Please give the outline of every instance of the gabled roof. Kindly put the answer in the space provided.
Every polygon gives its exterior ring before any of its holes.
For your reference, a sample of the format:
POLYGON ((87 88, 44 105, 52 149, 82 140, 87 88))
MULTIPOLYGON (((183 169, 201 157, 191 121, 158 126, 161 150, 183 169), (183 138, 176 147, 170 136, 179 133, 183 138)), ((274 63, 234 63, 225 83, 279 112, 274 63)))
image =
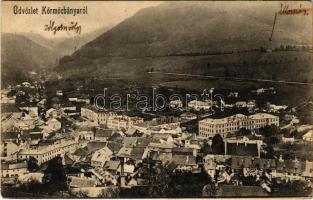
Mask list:
POLYGON ((109 142, 108 141, 107 146, 113 153, 115 153, 120 152, 118 151, 122 148, 122 144, 119 142, 109 142))
POLYGON ((76 149, 74 153, 73 154, 73 155, 78 156, 87 156, 89 154, 88 149, 87 147, 83 147, 85 148, 80 148, 76 149))
POLYGON ((118 168, 120 164, 120 162, 119 161, 115 161, 109 160, 111 161, 106 162, 104 166, 105 169, 110 170, 118 170, 118 168))
POLYGON ((87 142, 87 147, 89 152, 93 152, 102 148, 106 146, 107 144, 107 142, 97 141, 92 141, 88 143, 87 142))

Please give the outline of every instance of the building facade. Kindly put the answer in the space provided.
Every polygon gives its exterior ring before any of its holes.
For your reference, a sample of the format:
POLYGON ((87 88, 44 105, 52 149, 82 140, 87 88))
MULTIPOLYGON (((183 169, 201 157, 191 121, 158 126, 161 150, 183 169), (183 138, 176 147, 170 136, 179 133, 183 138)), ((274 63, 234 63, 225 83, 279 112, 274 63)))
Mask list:
POLYGON ((279 126, 279 117, 269 114, 262 113, 258 113, 253 115, 247 116, 240 114, 238 114, 224 118, 219 119, 215 119, 209 118, 199 121, 199 134, 200 136, 210 138, 217 134, 219 134, 223 137, 230 133, 234 133, 238 131, 242 128, 244 128, 248 130, 254 130, 258 129, 267 125, 274 125, 279 126))
POLYGON ((54 145, 49 145, 47 146, 34 148, 24 149, 20 152, 18 154, 18 158, 21 159, 29 159, 30 157, 34 157, 38 162, 39 165, 48 161, 58 156, 64 156, 65 153, 76 150, 77 142, 72 140, 67 140, 65 141, 59 141, 53 144, 54 145))

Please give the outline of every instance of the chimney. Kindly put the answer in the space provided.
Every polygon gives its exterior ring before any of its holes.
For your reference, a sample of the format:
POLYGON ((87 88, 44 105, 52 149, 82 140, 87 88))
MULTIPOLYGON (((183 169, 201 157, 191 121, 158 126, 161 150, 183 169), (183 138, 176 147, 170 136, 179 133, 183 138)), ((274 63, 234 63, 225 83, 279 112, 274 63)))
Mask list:
POLYGON ((284 160, 282 155, 280 155, 279 160, 279 161, 283 162, 284 160))

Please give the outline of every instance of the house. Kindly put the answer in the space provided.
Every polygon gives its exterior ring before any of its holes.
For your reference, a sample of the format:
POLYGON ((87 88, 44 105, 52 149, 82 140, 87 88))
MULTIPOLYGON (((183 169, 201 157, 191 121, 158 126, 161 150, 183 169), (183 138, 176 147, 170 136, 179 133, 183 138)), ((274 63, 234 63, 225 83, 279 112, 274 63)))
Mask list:
POLYGON ((61 113, 57 110, 53 108, 51 108, 47 110, 46 113, 46 118, 55 118, 59 116, 60 114, 61 113))
POLYGON ((182 101, 180 100, 172 100, 174 101, 170 101, 169 106, 169 107, 175 109, 184 107, 183 106, 182 101))
POLYGON ((98 150, 93 153, 91 160, 91 165, 94 167, 103 167, 106 162, 110 160, 110 159, 113 154, 113 153, 108 147, 104 147, 104 148, 98 150))
MULTIPOLYGON (((260 158, 249 156, 232 156, 231 159, 231 168, 234 170, 243 170, 243 175, 246 176, 251 176, 262 175, 263 171, 264 170, 272 173, 276 173, 276 161, 273 159, 268 159, 260 158)), ((269 178, 271 178, 271 177, 268 173, 269 178)))
POLYGON ((204 165, 203 163, 204 169, 211 178, 214 178, 216 173, 217 164, 215 160, 214 156, 210 155, 208 155, 204 157, 204 165))
POLYGON ((172 157, 173 163, 175 163, 177 165, 175 170, 177 171, 188 172, 199 172, 198 170, 198 166, 196 162, 196 158, 195 156, 185 155, 173 155, 173 159, 172 157))
POLYGON ((59 96, 63 96, 63 91, 61 90, 56 90, 56 95, 59 96))
POLYGON ((256 103, 255 100, 249 100, 246 105, 247 108, 249 109, 253 109, 256 107, 256 103))
POLYGON ((284 110, 285 110, 289 107, 286 105, 280 105, 270 104, 269 107, 269 111, 272 112, 278 112, 284 110))
POLYGON ((116 161, 110 160, 106 162, 104 166, 104 169, 108 171, 109 172, 114 175, 115 174, 117 174, 120 163, 120 161, 118 160, 116 161))
POLYGON ((313 178, 313 162, 311 161, 307 161, 306 159, 305 164, 305 169, 302 174, 303 177, 308 178, 313 178))
POLYGON ((54 118, 52 118, 48 120, 45 124, 46 124, 45 129, 45 130, 49 130, 50 132, 57 131, 61 129, 61 122, 60 122, 56 119, 54 118))
POLYGON ((27 166, 27 164, 25 160, 13 160, 11 161, 3 162, 2 160, 1 165, 1 177, 3 178, 14 177, 18 178, 17 177, 28 173, 27 166))
POLYGON ((306 171, 306 163, 302 161, 296 160, 298 159, 290 160, 283 160, 281 156, 277 161, 276 164, 276 173, 272 173, 273 177, 276 177, 285 180, 302 180, 306 179, 302 176, 304 174, 302 173, 306 171))
POLYGON ((77 143, 75 141, 71 140, 61 140, 53 141, 52 144, 50 143, 46 144, 48 145, 39 146, 35 148, 30 148, 22 149, 17 155, 19 160, 20 159, 28 159, 29 157, 33 157, 37 160, 39 165, 48 161, 58 156, 63 156, 68 152, 74 151, 76 148, 77 143))
POLYGON ((109 129, 97 128, 94 135, 94 139, 100 141, 107 141, 107 139, 113 135, 113 130, 109 129))
POLYGON ((121 115, 116 116, 108 117, 107 122, 107 127, 114 130, 128 130, 128 129, 133 127, 134 124, 138 124, 143 122, 143 118, 137 117, 132 117, 121 115))
POLYGON ((75 132, 71 135, 75 137, 75 141, 89 141, 94 140, 94 133, 91 131, 77 131, 79 132, 75 132))
POLYGON ((105 141, 91 141, 87 143, 87 148, 89 152, 94 152, 107 146, 108 143, 105 141))
POLYGON ((135 164, 142 162, 142 160, 148 156, 148 149, 144 147, 127 147, 123 146, 116 155, 117 157, 121 158, 126 162, 131 160, 131 161, 135 162, 135 164))
POLYGON ((36 123, 36 119, 32 117, 25 113, 17 112, 13 113, 2 113, 1 116, 1 131, 3 132, 15 130, 29 130, 35 128, 36 123))
POLYGON ((34 105, 34 106, 30 104, 23 104, 25 105, 21 105, 19 106, 20 110, 25 111, 32 117, 38 117, 38 107, 34 105))
POLYGON ((15 154, 19 151, 22 141, 21 132, 2 132, 1 135, 1 158, 4 159, 11 159, 17 155, 15 154))
POLYGON ((224 140, 225 154, 225 155, 240 156, 249 156, 260 157, 260 153, 262 142, 262 140, 249 140, 249 139, 245 137, 241 140, 235 139, 228 139, 224 140))
POLYGON ((100 125, 107 125, 107 121, 108 117, 111 117, 116 116, 118 115, 114 112, 110 112, 105 110, 100 110, 92 106, 86 106, 81 108, 81 116, 88 119, 93 122, 95 122, 100 125))
POLYGON ((208 110, 212 107, 212 103, 214 103, 208 100, 202 101, 195 100, 191 100, 193 101, 188 102, 188 108, 194 110, 198 111, 203 110, 208 110))
POLYGON ((295 138, 293 137, 286 137, 282 136, 282 142, 286 144, 287 143, 293 144, 295 140, 295 138))
POLYGON ((247 102, 245 101, 237 101, 235 104, 236 107, 239 108, 246 108, 247 106, 247 102))
POLYGON ((197 115, 193 113, 189 112, 186 112, 182 114, 181 113, 180 118, 181 118, 185 120, 192 120, 197 119, 197 115))
POLYGON ((163 164, 168 163, 172 161, 172 153, 171 149, 160 149, 158 150, 150 150, 149 152, 149 156, 152 160, 157 161, 163 164))

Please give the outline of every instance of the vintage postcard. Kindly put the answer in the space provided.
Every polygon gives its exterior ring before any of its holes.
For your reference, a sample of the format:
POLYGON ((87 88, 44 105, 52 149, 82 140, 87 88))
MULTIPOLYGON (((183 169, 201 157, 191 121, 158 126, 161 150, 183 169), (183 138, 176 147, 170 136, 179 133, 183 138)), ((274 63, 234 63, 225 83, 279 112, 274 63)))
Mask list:
POLYGON ((288 197, 313 198, 313 93, 312 2, 308 1, 2 1, 1 7, 1 194, 3 198, 207 198, 275 198, 288 197))

